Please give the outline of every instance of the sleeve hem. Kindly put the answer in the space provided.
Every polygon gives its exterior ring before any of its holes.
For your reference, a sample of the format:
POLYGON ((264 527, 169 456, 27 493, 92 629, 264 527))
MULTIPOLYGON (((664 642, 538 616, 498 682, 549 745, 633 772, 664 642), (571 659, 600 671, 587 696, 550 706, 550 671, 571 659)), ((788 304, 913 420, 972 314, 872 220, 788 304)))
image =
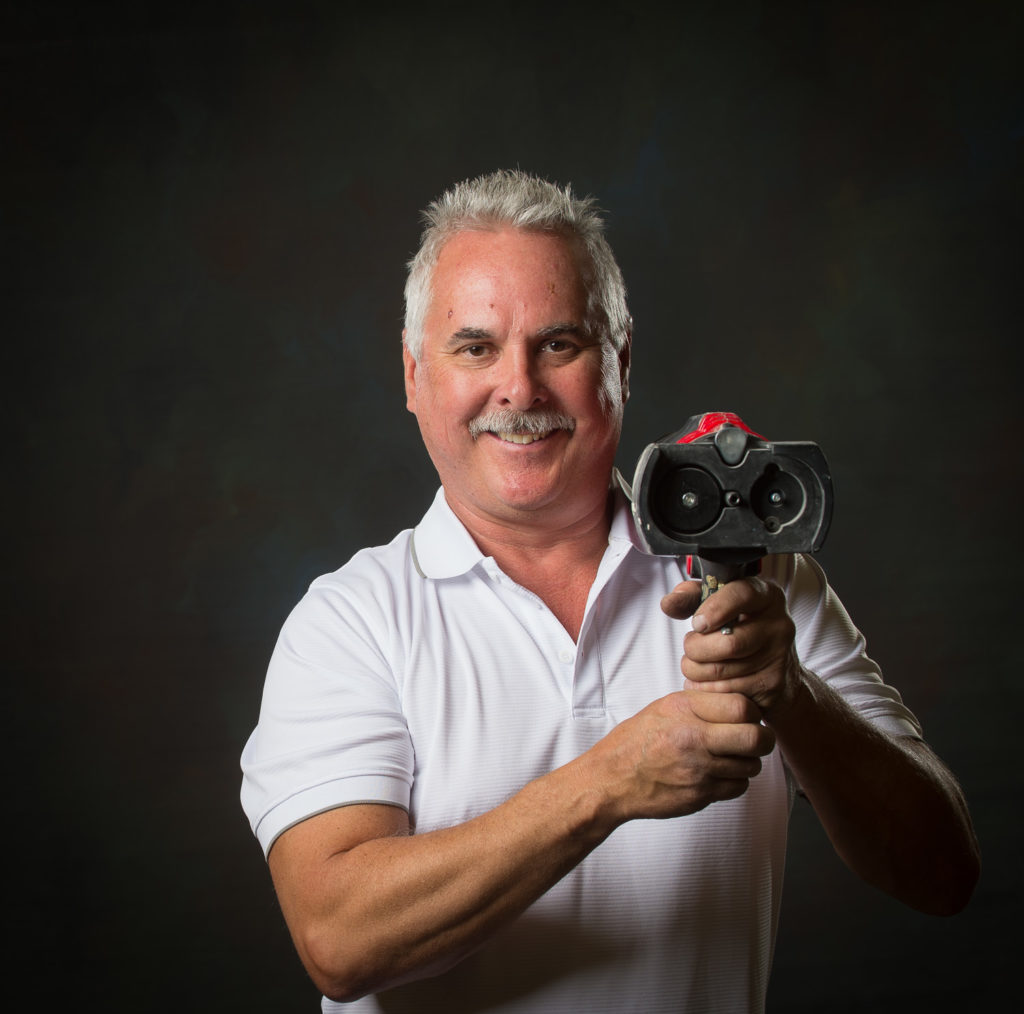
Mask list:
POLYGON ((333 780, 296 793, 275 806, 261 818, 254 831, 266 857, 277 838, 287 830, 309 818, 342 806, 361 804, 376 804, 396 806, 409 811, 409 787, 406 781, 383 775, 364 775, 333 780))

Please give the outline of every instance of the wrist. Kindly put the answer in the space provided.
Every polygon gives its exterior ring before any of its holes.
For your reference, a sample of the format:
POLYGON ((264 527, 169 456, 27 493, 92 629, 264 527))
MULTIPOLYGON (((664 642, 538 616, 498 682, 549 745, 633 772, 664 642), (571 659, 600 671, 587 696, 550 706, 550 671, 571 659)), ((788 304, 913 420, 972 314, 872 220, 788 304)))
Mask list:
POLYGON ((594 756, 592 749, 540 779, 555 796, 556 808, 563 822, 563 832, 568 838, 584 844, 588 850, 603 841, 624 821, 619 813, 620 805, 606 772, 594 756))
POLYGON ((791 663, 785 682, 786 691, 776 699, 764 715, 766 724, 778 731, 797 722, 803 721, 814 712, 821 683, 820 679, 806 669, 794 658, 791 663))

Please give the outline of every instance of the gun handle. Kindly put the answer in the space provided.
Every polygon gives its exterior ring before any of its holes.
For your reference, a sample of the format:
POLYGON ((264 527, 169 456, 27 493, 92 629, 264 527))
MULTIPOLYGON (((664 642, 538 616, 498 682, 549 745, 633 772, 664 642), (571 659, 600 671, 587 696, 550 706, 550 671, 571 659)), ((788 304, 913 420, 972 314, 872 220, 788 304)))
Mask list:
POLYGON ((701 602, 705 601, 710 595, 716 592, 725 584, 736 579, 756 574, 759 568, 759 561, 754 561, 750 563, 720 563, 703 558, 699 558, 702 579, 701 588, 701 602))

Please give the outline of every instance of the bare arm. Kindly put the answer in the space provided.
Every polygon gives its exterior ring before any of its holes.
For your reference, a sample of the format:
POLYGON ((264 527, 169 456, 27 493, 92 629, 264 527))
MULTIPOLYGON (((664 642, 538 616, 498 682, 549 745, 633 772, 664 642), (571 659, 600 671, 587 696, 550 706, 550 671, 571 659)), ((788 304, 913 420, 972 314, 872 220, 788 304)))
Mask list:
MULTIPOLYGON (((825 682, 801 666, 793 644, 794 631, 781 590, 758 579, 731 582, 694 612, 694 632, 687 637, 682 670, 691 684, 711 692, 742 692, 758 704, 776 735, 782 752, 811 802, 838 854, 862 878, 918 910, 937 915, 955 914, 967 904, 981 870, 977 844, 964 798, 953 776, 922 741, 887 734, 859 715, 825 682), (741 615, 731 634, 720 633, 723 625, 741 615)), ((699 586, 686 582, 663 601, 665 612, 676 617, 691 615, 699 598, 699 586)))
POLYGON ((980 866, 977 846, 963 794, 952 775, 925 743, 913 738, 891 736, 868 723, 821 680, 803 670, 797 698, 768 719, 778 736, 784 753, 841 858, 862 878, 916 909, 935 915, 953 915, 967 904, 977 880, 980 866))
POLYGON ((499 807, 458 826, 419 835, 411 834, 405 812, 395 807, 363 805, 340 808, 309 819, 285 832, 273 846, 268 859, 279 898, 299 954, 318 987, 330 998, 346 1000, 446 970, 482 944, 565 875, 620 824, 636 817, 668 817, 697 811, 715 801, 741 796, 775 742, 772 732, 759 724, 760 710, 742 695, 681 692, 657 701, 619 726, 582 757, 532 782, 499 807))

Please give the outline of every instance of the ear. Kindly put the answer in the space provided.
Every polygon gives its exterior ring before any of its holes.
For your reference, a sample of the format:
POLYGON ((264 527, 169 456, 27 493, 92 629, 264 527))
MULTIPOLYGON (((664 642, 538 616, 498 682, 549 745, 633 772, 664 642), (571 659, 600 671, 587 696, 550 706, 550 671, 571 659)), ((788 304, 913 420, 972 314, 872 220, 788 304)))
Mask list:
POLYGON ((632 334, 631 329, 626 332, 624 344, 618 355, 619 361, 620 378, 623 404, 627 403, 629 396, 629 377, 631 358, 631 352, 632 334))
POLYGON ((417 363, 405 342, 406 333, 403 329, 403 358, 404 380, 406 395, 406 406, 409 412, 416 413, 416 375, 417 363))

